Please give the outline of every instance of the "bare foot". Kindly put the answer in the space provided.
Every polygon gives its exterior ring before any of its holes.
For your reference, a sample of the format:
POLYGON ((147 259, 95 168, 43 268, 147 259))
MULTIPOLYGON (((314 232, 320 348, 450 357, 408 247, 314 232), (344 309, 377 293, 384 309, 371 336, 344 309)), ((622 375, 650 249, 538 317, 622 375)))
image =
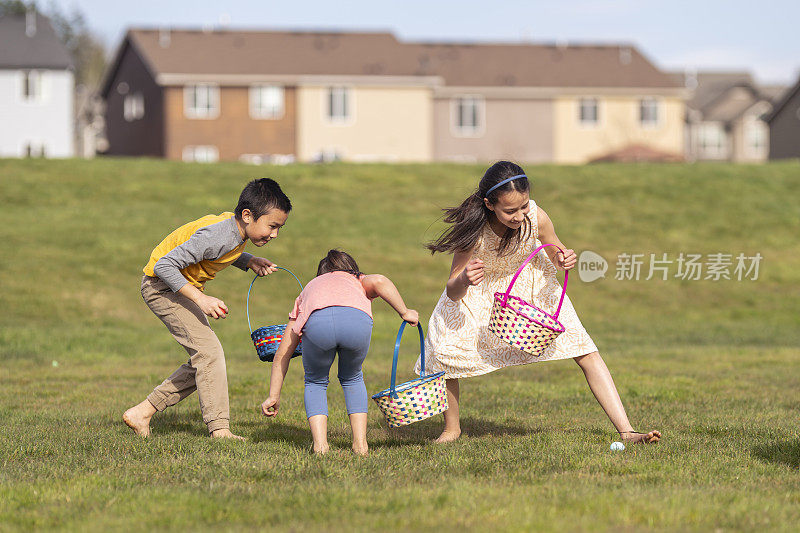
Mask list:
POLYGON ((437 443, 447 443, 452 442, 456 440, 460 437, 461 433, 460 429, 458 430, 449 430, 445 429, 442 433, 434 442, 437 443))
POLYGON ((239 440, 246 440, 244 437, 233 434, 229 429, 220 429, 212 432, 211 435, 212 438, 229 438, 239 440))
POLYGON ((353 451, 356 455, 364 457, 368 456, 368 446, 365 441, 364 443, 357 443, 359 444, 353 443, 352 447, 353 451))
POLYGON ((654 444, 660 441, 661 435, 660 431, 654 430, 647 433, 643 433, 632 431, 620 432, 622 439, 625 444, 637 444, 641 443, 648 444, 654 444))
POLYGON ((150 436, 150 429, 149 422, 156 410, 147 399, 139 404, 126 410, 122 417, 125 424, 133 430, 135 434, 144 437, 150 436))
POLYGON ((312 453, 315 455, 324 455, 329 452, 330 448, 329 444, 325 442, 325 444, 317 446, 317 445, 312 444, 311 449, 312 453))

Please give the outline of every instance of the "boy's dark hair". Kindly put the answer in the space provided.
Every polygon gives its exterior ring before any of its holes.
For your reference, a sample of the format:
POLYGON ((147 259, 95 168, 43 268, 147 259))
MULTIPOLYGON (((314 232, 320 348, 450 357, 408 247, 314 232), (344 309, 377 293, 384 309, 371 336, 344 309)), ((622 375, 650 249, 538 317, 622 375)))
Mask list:
POLYGON ((243 209, 249 209, 256 220, 265 214, 271 209, 275 208, 283 211, 287 213, 291 212, 292 206, 290 200, 282 191, 278 183, 271 179, 267 178, 262 178, 253 180, 247 184, 240 194, 239 200, 235 210, 235 216, 241 220, 243 209))
MULTIPOLYGON (((489 203, 496 204, 500 195, 512 191, 528 194, 530 186, 527 177, 516 179, 497 188, 487 195, 488 191, 495 185, 508 178, 524 174, 523 169, 517 164, 507 161, 498 161, 488 168, 479 183, 477 190, 458 206, 444 209, 444 222, 452 225, 425 247, 433 253, 439 252, 464 252, 473 248, 479 239, 491 212, 485 205, 484 198, 488 199, 489 203)), ((526 216, 520 229, 507 228, 502 238, 497 251, 499 256, 507 255, 516 251, 523 240, 527 239, 532 229, 530 222, 526 216)))
POLYGON ((363 275, 353 257, 343 251, 336 249, 331 249, 327 254, 320 262, 318 266, 317 276, 332 272, 339 271, 346 272, 358 277, 363 275))

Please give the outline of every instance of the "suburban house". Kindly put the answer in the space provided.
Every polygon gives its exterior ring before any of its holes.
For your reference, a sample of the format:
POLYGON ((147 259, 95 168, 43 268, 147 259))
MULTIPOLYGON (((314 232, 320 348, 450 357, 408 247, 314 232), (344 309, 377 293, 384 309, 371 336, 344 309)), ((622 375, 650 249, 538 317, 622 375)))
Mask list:
POLYGON ((346 33, 133 29, 128 31, 106 75, 101 92, 106 102, 106 131, 110 155, 144 155, 189 161, 241 160, 250 161, 305 161, 339 159, 358 161, 480 161, 508 158, 528 162, 582 163, 631 146, 646 146, 653 152, 680 158, 684 148, 684 86, 655 67, 632 46, 403 43, 389 33, 346 33))
POLYGON ((439 160, 489 160, 504 158, 530 162, 584 163, 623 150, 645 145, 655 154, 680 158, 683 151, 683 88, 651 63, 631 45, 602 45, 477 44, 473 45, 420 44, 411 46, 424 73, 441 76, 444 82, 434 88, 434 159, 439 160))
POLYGON ((769 149, 769 159, 800 158, 800 78, 797 83, 787 91, 781 99, 775 103, 772 111, 766 118, 769 125, 770 136, 769 149))
POLYGON ((769 156, 770 132, 764 117, 772 110, 774 100, 783 92, 784 88, 775 86, 758 86, 748 72, 697 72, 675 73, 690 93, 686 106, 686 159, 692 161, 764 162, 769 156))
POLYGON ((398 55, 398 42, 389 34, 326 34, 277 32, 129 30, 111 66, 101 91, 106 103, 108 155, 148 155, 188 161, 259 160, 275 156, 303 160, 335 157, 354 160, 387 159, 402 161, 428 161, 432 159, 432 87, 436 80, 416 75, 409 66, 385 60, 398 55))
POLYGON ((74 113, 73 109, 74 79, 70 58, 47 18, 31 10, 26 15, 7 15, 0 18, 0 116, 2 120, 0 131, 0 157, 72 157, 74 153, 74 113))

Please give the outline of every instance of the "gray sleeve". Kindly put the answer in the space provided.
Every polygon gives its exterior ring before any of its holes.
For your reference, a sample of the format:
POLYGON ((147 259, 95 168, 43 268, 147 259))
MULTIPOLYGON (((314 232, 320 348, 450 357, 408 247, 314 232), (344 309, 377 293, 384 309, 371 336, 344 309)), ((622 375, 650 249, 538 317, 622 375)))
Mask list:
POLYGON ((237 243, 232 242, 229 232, 222 222, 201 228, 186 241, 173 249, 161 258, 154 266, 154 273, 169 286, 173 292, 177 292, 188 282, 180 270, 192 264, 196 264, 205 259, 210 260, 217 259, 235 248, 237 243))
POLYGON ((240 256, 236 261, 232 263, 232 265, 246 272, 248 269, 248 264, 250 260, 253 256, 247 252, 243 252, 240 256))

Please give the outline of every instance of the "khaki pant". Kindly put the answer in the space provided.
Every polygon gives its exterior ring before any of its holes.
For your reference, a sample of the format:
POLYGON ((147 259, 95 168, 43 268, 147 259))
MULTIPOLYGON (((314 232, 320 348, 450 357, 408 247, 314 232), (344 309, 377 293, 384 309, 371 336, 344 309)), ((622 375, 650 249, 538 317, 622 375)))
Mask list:
POLYGON ((174 293, 162 280, 153 277, 143 276, 141 291, 144 301, 155 315, 160 318, 177 342, 185 348, 189 355, 189 361, 182 365, 152 391, 147 399, 159 411, 176 404, 197 390, 202 415, 209 432, 221 429, 228 429, 230 417, 226 369, 224 353, 220 342, 211 328, 207 318, 196 304, 179 293, 174 293))

